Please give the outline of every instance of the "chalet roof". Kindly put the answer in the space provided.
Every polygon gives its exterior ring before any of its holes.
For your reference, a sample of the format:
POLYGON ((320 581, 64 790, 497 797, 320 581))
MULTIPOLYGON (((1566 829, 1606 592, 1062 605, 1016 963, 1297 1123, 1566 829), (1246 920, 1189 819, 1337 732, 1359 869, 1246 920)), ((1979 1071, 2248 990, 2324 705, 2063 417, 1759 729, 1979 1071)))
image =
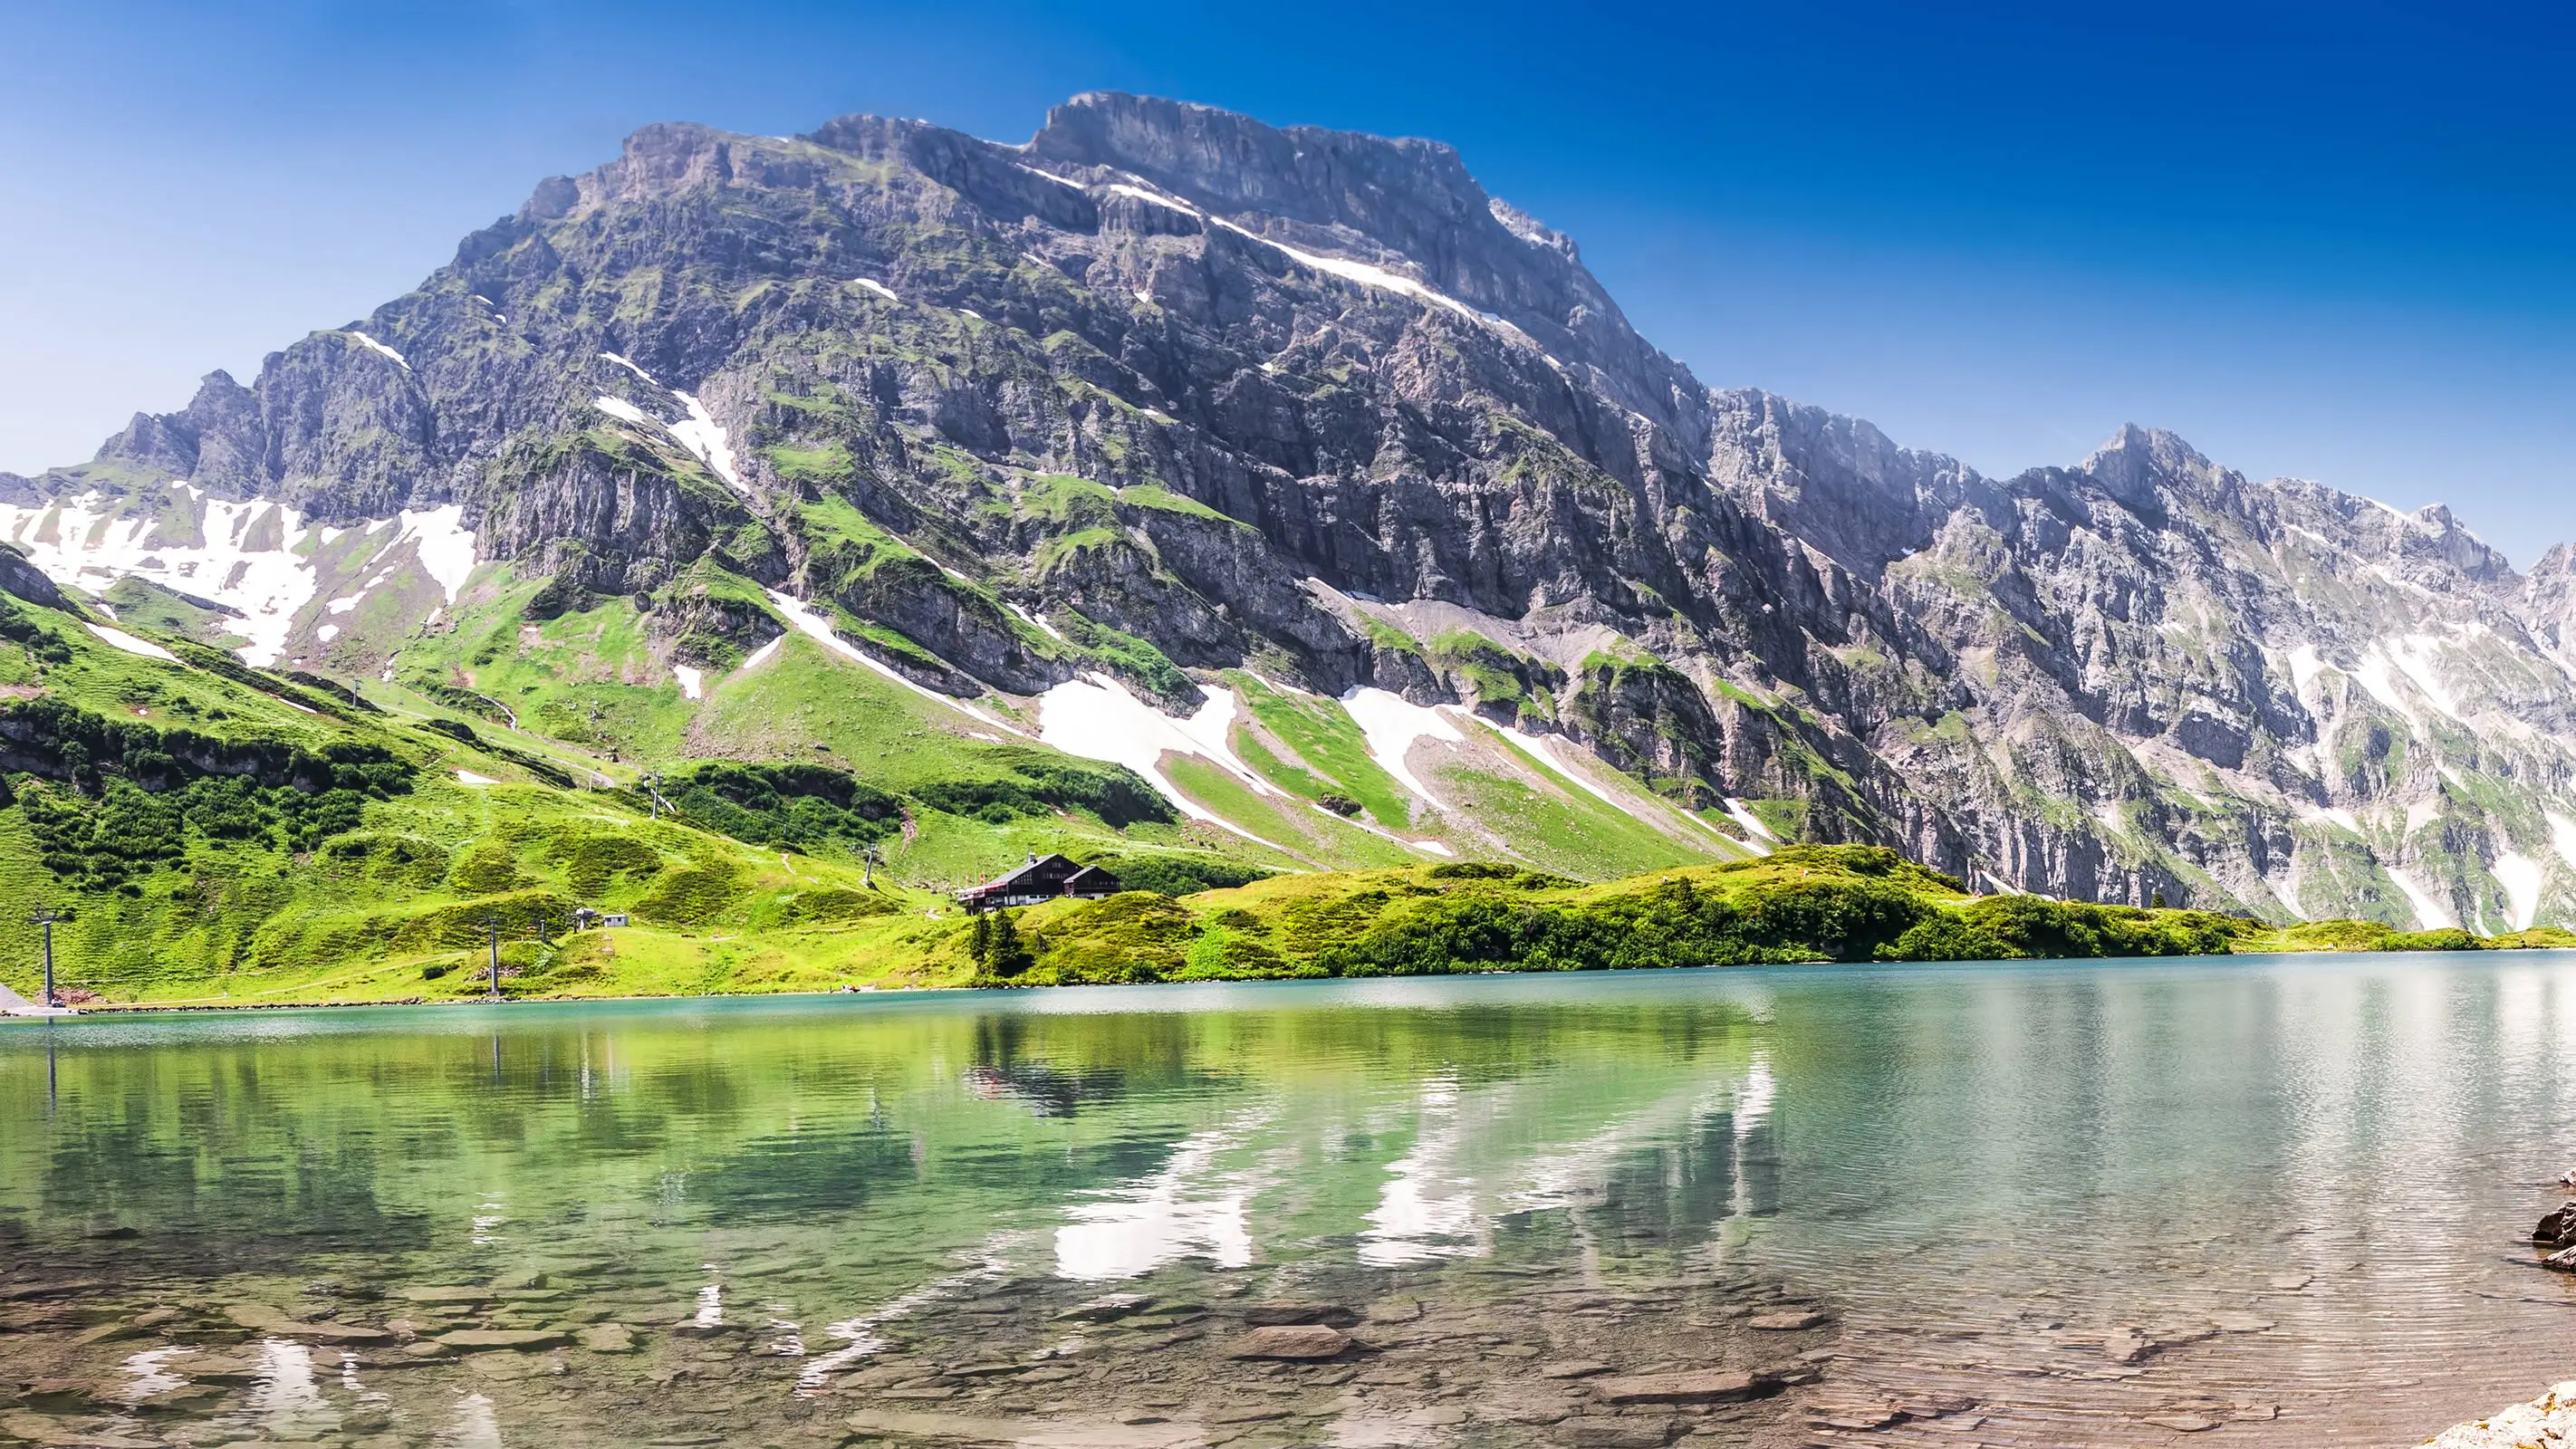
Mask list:
POLYGON ((1073 874, 1079 869, 1070 859, 1060 854, 1050 854, 1043 857, 1033 857, 1025 864, 973 888, 966 894, 978 894, 988 892, 1007 892, 1006 888, 1030 878, 1044 879, 1058 876, 1058 867, 1063 868, 1063 875, 1073 874))

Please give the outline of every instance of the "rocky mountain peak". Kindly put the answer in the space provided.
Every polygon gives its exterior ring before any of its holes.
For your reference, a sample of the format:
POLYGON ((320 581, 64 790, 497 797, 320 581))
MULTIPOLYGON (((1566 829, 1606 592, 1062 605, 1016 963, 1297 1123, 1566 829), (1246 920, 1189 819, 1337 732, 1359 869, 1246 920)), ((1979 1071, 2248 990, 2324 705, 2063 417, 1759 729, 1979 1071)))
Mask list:
POLYGON ((1342 226, 1402 246, 1397 236, 1420 240, 1479 223, 1500 226, 1488 213, 1489 199, 1452 146, 1305 126, 1281 128, 1216 108, 1112 92, 1096 92, 1054 107, 1027 149, 1046 160, 1133 172, 1182 197, 1220 212, 1256 211, 1318 226, 1342 226))
MULTIPOLYGON (((1449 146, 1266 122, 1171 100, 1107 93, 1067 101, 1024 146, 915 121, 848 115, 795 140, 651 125, 592 173, 550 179, 408 296, 273 354, 251 387, 214 373, 183 411, 138 418, 90 465, 0 487, 16 539, 67 580, 129 570, 231 609, 273 658, 379 681, 500 667, 520 624, 593 612, 646 653, 581 687, 627 691, 681 667, 690 692, 812 619, 853 621, 873 662, 938 696, 1039 698, 1105 674, 1175 710, 1256 665, 1331 725, 1457 733, 1441 705, 1546 736, 1703 815, 1684 835, 1767 833, 1885 842, 1984 882, 2094 899, 2228 904, 2278 915, 2363 912, 2394 922, 2529 920, 2541 889, 2576 913, 2576 867, 2540 813, 2490 804, 2539 787, 2576 820, 2576 610, 2576 559, 2557 553, 2525 582, 2442 507, 2409 514, 2294 478, 2252 484, 2169 432, 2126 425, 2082 462, 1995 480, 1852 419, 1754 390, 1710 391, 1636 334, 1569 241, 1485 191, 1449 146), (429 608, 474 615, 480 653, 442 653, 429 608), (421 567, 389 584, 368 563, 401 538, 421 567), (280 502, 314 538, 301 546, 240 501, 280 502), (1383 692, 1371 726, 1335 702, 1383 692)), ((1231 822, 1254 835, 1303 829, 1294 809, 1231 822)), ((1389 794, 1382 823, 1406 827, 1414 806, 1389 794)), ((1411 799, 1451 788, 1427 768, 1411 799)))
POLYGON ((1056 106, 1025 150, 1056 167, 1114 182, 1121 173, 1258 233, 1301 248, 1416 272, 1424 285, 1473 308, 1503 318, 1532 335, 1562 362, 1598 365, 1622 403, 1670 427, 1675 390, 1695 398, 1704 390, 1681 365, 1643 342, 1567 240, 1483 190, 1453 146, 1306 126, 1278 127, 1219 109, 1157 98, 1099 91, 1056 106))
POLYGON ((2111 497, 2143 518, 2160 519, 2166 510, 2161 490, 2188 489, 2201 493, 2234 480, 2175 433, 2126 424, 2079 465, 2078 471, 2090 476, 2111 497))

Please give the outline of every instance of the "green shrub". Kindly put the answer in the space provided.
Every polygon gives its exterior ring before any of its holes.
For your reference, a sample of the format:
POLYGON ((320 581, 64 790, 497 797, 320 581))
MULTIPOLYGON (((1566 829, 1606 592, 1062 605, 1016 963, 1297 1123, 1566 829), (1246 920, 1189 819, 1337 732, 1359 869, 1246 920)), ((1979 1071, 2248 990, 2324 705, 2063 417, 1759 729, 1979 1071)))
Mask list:
MULTIPOLYGON (((26 790, 26 816, 46 866, 65 879, 114 887, 131 874, 184 857, 192 839, 303 850, 360 825, 365 802, 408 792, 414 772, 378 746, 337 743, 317 753, 293 742, 263 737, 230 739, 106 718, 49 697, 20 701, 0 709, 0 737, 32 776, 63 788, 26 790)), ((0 806, 17 802, 19 791, 0 792, 0 806)))
POLYGON ((1876 959, 1892 961, 1967 961, 2017 959, 2027 954, 1953 912, 1943 911, 1914 924, 1894 941, 1877 947, 1876 959))
POLYGON ((0 594, 0 638, 21 644, 30 658, 40 663, 57 664, 69 662, 73 655, 72 650, 59 634, 39 623, 22 608, 14 598, 0 594))
POLYGON ((971 930, 970 955, 976 966, 976 985, 1015 984, 1035 963, 1034 955, 1020 937, 1011 910, 975 914, 971 930))
POLYGON ((533 890, 442 907, 402 921, 385 924, 389 945, 417 951, 478 949, 487 946, 491 922, 497 922, 503 943, 532 939, 541 916, 555 923, 556 930, 569 918, 570 904, 547 890, 533 890))
POLYGON ((478 896, 502 894, 519 888, 525 881, 510 848, 498 841, 483 840, 472 843, 456 861, 450 876, 451 883, 459 894, 478 896))
POLYGON ((711 762, 674 775, 661 783, 662 794, 690 821, 751 844, 785 846, 810 852, 837 843, 856 845, 882 839, 900 830, 901 805, 895 798, 835 769, 809 764, 767 764, 711 762))
POLYGON ((555 838, 548 859, 566 867, 568 886, 580 896, 595 898, 605 893, 619 874, 641 879, 659 871, 664 861, 657 851, 627 835, 614 832, 568 832, 555 838))
POLYGON ((996 779, 943 781, 913 787, 910 793, 924 805, 951 814, 1001 823, 1020 818, 1050 816, 1060 810, 1085 809, 1111 826, 1121 828, 1145 822, 1171 823, 1178 818, 1170 804, 1133 772, 1123 767, 1051 757, 1034 750, 1011 748, 986 752, 1006 766, 1010 774, 996 779))
POLYGON ((2486 949, 2486 942, 2471 933, 2457 928, 2440 928, 2426 931, 2392 933, 2379 942, 2376 949, 2387 951, 2460 951, 2486 949))
POLYGON ((359 869, 371 877, 418 889, 431 889, 447 880, 451 853, 436 843, 413 835, 354 832, 326 841, 320 851, 323 860, 359 869))
POLYGON ((895 913, 901 909, 898 903, 887 896, 866 891, 843 888, 824 888, 797 893, 786 900, 783 915, 789 923, 848 921, 895 913))
POLYGON ((1273 872, 1253 865, 1211 857, 1173 855, 1110 855, 1096 855, 1083 862, 1114 874, 1123 890, 1151 892, 1174 898, 1208 890, 1233 888, 1269 878, 1273 872))
POLYGON ((2027 956, 2050 959, 2226 953, 2237 923, 2226 916, 2200 911, 2155 911, 2132 907, 2057 901, 2027 894, 1982 898, 1961 909, 1964 921, 2027 956))
POLYGON ((695 926, 713 919, 743 894, 736 870, 728 864, 694 863, 665 869, 631 907, 635 916, 652 923, 671 926, 695 926))

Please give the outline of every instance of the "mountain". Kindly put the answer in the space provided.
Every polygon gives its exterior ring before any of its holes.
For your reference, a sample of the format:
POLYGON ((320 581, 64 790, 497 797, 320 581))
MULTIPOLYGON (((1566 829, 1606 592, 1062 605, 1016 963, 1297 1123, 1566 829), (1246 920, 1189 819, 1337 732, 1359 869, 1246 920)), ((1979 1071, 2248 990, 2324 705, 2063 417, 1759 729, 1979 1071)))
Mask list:
POLYGON ((1265 123, 1168 100, 1095 93, 1058 106, 1026 145, 999 145, 925 123, 849 116, 792 139, 654 125, 585 177, 549 179, 408 295, 272 354, 249 386, 215 372, 182 412, 138 416, 88 463, 0 483, 0 535, 130 636, 225 646, 272 678, 312 678, 396 719, 445 720, 594 783, 721 760, 832 766, 903 803, 890 870, 946 885, 1057 843, 1286 871, 1489 857, 1589 879, 1764 853, 1780 840, 1884 844, 1989 891, 2500 932, 2576 918, 2576 557, 2558 549, 2525 577, 2438 507, 2410 515, 2303 480, 2251 481, 2167 434, 2128 427, 2079 464, 1994 480, 1848 419, 1754 390, 1710 389, 1640 336, 1564 237, 1485 193, 1449 146, 1265 123), (1145 808, 1100 808, 1117 779, 1143 782, 1145 808))

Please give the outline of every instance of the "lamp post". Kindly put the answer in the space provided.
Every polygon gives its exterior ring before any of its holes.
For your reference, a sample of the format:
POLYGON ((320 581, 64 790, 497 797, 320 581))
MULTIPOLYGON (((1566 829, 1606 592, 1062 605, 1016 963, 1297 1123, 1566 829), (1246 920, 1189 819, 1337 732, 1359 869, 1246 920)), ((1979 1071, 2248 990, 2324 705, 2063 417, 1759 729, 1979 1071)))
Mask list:
POLYGON ((487 913, 483 919, 487 927, 489 943, 489 998, 496 1002, 502 999, 501 984, 501 966, 498 950, 498 930, 500 922, 497 913, 487 913))
POLYGON ((52 938, 54 924, 66 918, 49 907, 42 907, 28 917, 29 923, 41 926, 43 933, 43 982, 41 1004, 49 1009, 59 1007, 56 991, 53 945, 52 938))

